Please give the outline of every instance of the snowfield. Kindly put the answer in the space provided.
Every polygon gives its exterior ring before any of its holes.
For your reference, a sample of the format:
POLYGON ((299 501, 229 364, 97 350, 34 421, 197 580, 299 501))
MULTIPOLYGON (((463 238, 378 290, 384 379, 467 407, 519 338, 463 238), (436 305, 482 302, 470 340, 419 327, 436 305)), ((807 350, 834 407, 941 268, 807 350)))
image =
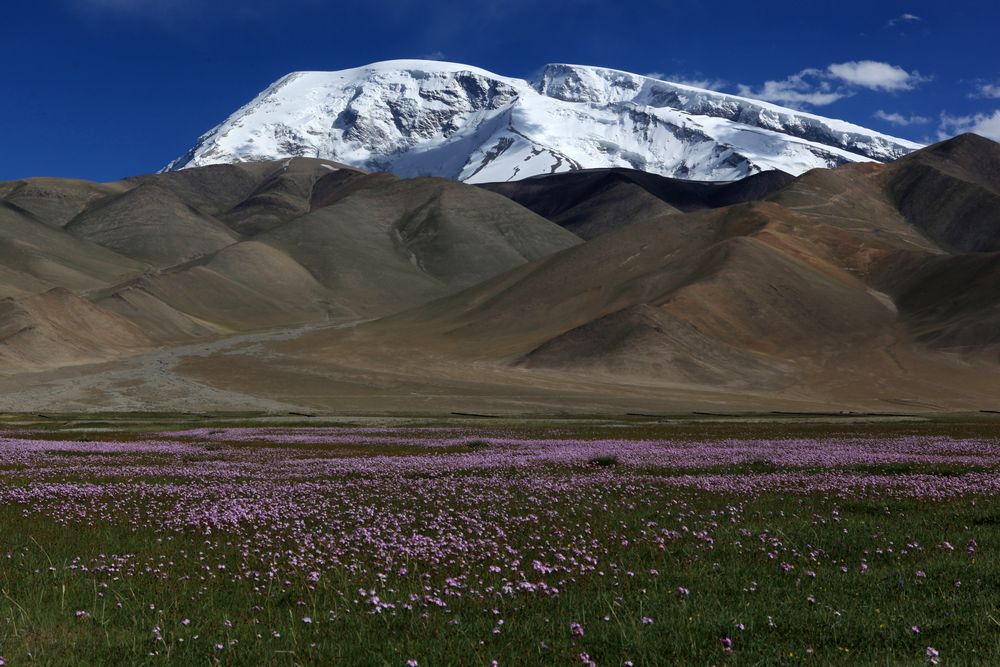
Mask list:
POLYGON ((582 168, 627 167, 678 178, 717 181, 735 180, 762 171, 778 169, 797 175, 810 169, 860 161, 889 161, 920 148, 919 144, 877 133, 856 125, 737 96, 672 83, 612 69, 564 64, 548 65, 534 81, 505 77, 472 66, 434 61, 395 60, 337 72, 296 72, 282 78, 201 138, 190 151, 165 167, 170 170, 221 163, 280 159, 294 156, 319 157, 375 171, 389 171, 402 176, 440 176, 473 183, 504 181, 582 168))

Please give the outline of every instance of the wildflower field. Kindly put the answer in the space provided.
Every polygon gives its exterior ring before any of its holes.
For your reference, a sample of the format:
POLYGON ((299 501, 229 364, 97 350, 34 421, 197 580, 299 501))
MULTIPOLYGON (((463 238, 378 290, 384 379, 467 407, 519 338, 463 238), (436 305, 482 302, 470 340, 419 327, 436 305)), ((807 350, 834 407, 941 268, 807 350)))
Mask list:
POLYGON ((8 427, 0 433, 0 665, 517 665, 1000 664, 1000 429, 997 422, 804 423, 578 422, 483 422, 474 423, 359 423, 313 427, 215 424, 199 428, 129 429, 8 427))

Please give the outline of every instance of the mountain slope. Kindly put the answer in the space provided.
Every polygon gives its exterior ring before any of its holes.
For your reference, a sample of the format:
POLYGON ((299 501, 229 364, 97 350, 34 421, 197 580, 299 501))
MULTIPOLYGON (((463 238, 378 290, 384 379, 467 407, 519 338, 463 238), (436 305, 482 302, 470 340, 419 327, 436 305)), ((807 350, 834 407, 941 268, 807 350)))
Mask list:
POLYGON ((623 377, 639 377, 662 382, 665 377, 679 384, 708 385, 720 387, 738 387, 778 388, 789 383, 794 374, 791 367, 727 344, 704 334, 696 327, 660 308, 643 304, 623 309, 597 319, 554 338, 528 353, 520 364, 527 368, 556 369, 560 368, 579 373, 592 373, 623 377))
MULTIPOLYGON (((128 179, 107 185, 52 178, 0 183, 0 297, 21 297, 63 287, 139 325, 153 341, 170 342, 278 327, 348 322, 393 313, 460 290, 514 267, 581 242, 580 238, 503 197, 463 183, 429 178, 403 181, 387 174, 370 174, 321 159, 297 158, 282 161, 213 166, 128 179)), ((115 347, 99 348, 109 354, 115 347)))
POLYGON ((379 186, 367 188, 359 187, 342 199, 256 238, 261 242, 287 253, 336 295, 338 303, 366 316, 387 314, 465 288, 524 263, 580 243, 580 238, 500 196, 474 187, 441 179, 384 180, 380 175, 371 177, 379 186))
MULTIPOLYGON (((829 401, 841 406, 990 406, 999 400, 1000 340, 995 331, 1000 313, 1000 253, 963 253, 931 236, 924 226, 911 222, 894 198, 893 179, 932 159, 955 180, 989 189, 1000 182, 979 166, 1000 155, 1000 145, 991 143, 972 152, 956 150, 971 139, 962 137, 927 149, 893 165, 850 165, 805 174, 758 201, 686 213, 671 213, 628 224, 589 241, 509 271, 460 293, 348 331, 317 331, 279 345, 284 354, 314 363, 349 362, 359 368, 387 370, 385 358, 410 359, 427 376, 454 383, 458 366, 492 370, 497 381, 511 387, 527 381, 603 386, 644 396, 671 395, 682 387, 701 392, 767 392, 772 406, 784 400, 829 401)), ((950 229, 963 210, 946 207, 936 211, 935 224, 950 229)))
POLYGON ((439 178, 402 179, 312 158, 196 168, 102 185, 52 181, 0 183, 0 309, 0 409, 270 409, 368 413, 517 412, 666 412, 694 410, 815 410, 914 411, 1000 409, 1000 251, 994 249, 999 231, 986 206, 1000 187, 1000 144, 965 135, 917 152, 890 164, 852 163, 790 177, 770 172, 726 185, 679 181, 632 170, 598 170, 539 177, 485 188, 439 178), (586 242, 539 213, 568 226, 604 232, 586 242), (923 206, 913 206, 923 189, 936 194, 923 206), (163 228, 146 231, 150 220, 162 220, 163 228))
POLYGON ((17 299, 9 298, 0 300, 0 367, 9 372, 97 362, 125 353, 133 353, 152 344, 150 338, 135 324, 124 317, 102 308, 61 288, 17 299))
POLYGON ((960 251, 975 252, 1000 250, 1000 154, 994 142, 974 134, 966 134, 898 161, 887 170, 888 190, 903 215, 933 238, 960 251))
POLYGON ((792 176, 779 171, 768 171, 731 182, 716 183, 680 180, 634 170, 615 168, 582 170, 503 183, 480 184, 482 188, 501 194, 584 238, 588 239, 638 221, 668 214, 720 207, 763 198, 794 180, 792 176))
POLYGON ((185 204, 168 190, 151 184, 142 184, 118 196, 105 199, 93 204, 66 225, 65 230, 74 236, 87 240, 135 259, 163 267, 196 259, 236 242, 238 236, 223 224, 185 204))
POLYGON ((201 138, 191 150, 168 165, 167 170, 232 162, 269 160, 297 156, 329 159, 375 171, 390 171, 405 177, 434 175, 476 183, 499 182, 578 169, 622 167, 693 180, 735 180, 761 171, 780 170, 796 175, 810 169, 857 161, 887 161, 906 154, 920 146, 851 124, 740 97, 667 82, 611 69, 571 65, 547 65, 535 81, 503 77, 475 67, 434 61, 389 61, 337 72, 297 72, 282 78, 201 138))
POLYGON ((0 298, 46 291, 54 287, 76 290, 94 289, 142 273, 148 266, 92 242, 69 235, 57 223, 65 217, 61 206, 50 207, 52 218, 39 217, 13 204, 0 200, 0 298))

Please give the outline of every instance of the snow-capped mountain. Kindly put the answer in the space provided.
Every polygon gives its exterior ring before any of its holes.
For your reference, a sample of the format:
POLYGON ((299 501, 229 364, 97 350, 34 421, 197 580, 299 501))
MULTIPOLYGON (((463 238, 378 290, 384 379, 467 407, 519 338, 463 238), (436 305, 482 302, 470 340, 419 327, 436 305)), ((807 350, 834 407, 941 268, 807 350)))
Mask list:
POLYGON ((698 180, 734 180, 761 171, 777 168, 793 174, 852 161, 889 161, 918 148, 919 144, 881 134, 856 125, 745 98, 672 83, 612 69, 562 64, 547 65, 534 82, 501 76, 475 67, 437 61, 397 60, 336 72, 298 72, 286 75, 201 138, 189 152, 166 167, 166 171, 226 162, 268 160, 294 156, 320 157, 372 170, 390 171, 402 176, 435 175, 471 182, 496 182, 582 168, 627 167, 674 177, 698 180))

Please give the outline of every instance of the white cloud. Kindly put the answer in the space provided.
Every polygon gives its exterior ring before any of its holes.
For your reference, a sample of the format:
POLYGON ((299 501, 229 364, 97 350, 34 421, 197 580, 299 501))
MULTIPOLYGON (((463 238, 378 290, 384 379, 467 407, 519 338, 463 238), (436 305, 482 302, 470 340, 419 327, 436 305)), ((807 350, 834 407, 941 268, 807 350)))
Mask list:
POLYGON ((930 122, 929 118, 923 116, 915 115, 905 116, 899 113, 895 112, 890 113, 883 110, 878 110, 872 116, 876 118, 890 123, 895 125, 902 126, 925 124, 930 122))
POLYGON ((951 116, 942 112, 938 137, 942 140, 959 134, 971 132, 1000 142, 1000 110, 996 110, 992 114, 981 113, 965 116, 951 116))
POLYGON ((824 106, 853 95, 857 87, 884 92, 895 92, 913 89, 916 85, 927 80, 916 72, 910 73, 900 67, 886 63, 865 60, 831 64, 824 69, 811 68, 805 69, 782 80, 768 80, 757 89, 743 84, 738 85, 739 95, 783 104, 796 108, 804 106, 824 106))
POLYGON ((902 68, 888 63, 868 60, 841 63, 828 66, 827 70, 830 75, 849 84, 880 91, 898 91, 912 89, 918 84, 926 80, 916 72, 908 72, 902 68))
POLYGON ((418 59, 425 60, 443 61, 446 57, 444 51, 437 50, 432 52, 420 55, 418 59))
POLYGON ((853 94, 845 89, 834 89, 821 70, 813 69, 806 69, 783 80, 769 80, 756 90, 749 86, 741 84, 737 87, 741 96, 779 103, 796 108, 806 105, 815 106, 825 106, 853 94))
POLYGON ((887 25, 889 27, 894 27, 902 24, 918 22, 922 21, 922 18, 916 15, 909 13, 905 13, 890 20, 887 25))
POLYGON ((1000 99, 1000 82, 995 83, 985 82, 977 83, 977 91, 969 96, 971 97, 976 98, 981 98, 1000 99))

